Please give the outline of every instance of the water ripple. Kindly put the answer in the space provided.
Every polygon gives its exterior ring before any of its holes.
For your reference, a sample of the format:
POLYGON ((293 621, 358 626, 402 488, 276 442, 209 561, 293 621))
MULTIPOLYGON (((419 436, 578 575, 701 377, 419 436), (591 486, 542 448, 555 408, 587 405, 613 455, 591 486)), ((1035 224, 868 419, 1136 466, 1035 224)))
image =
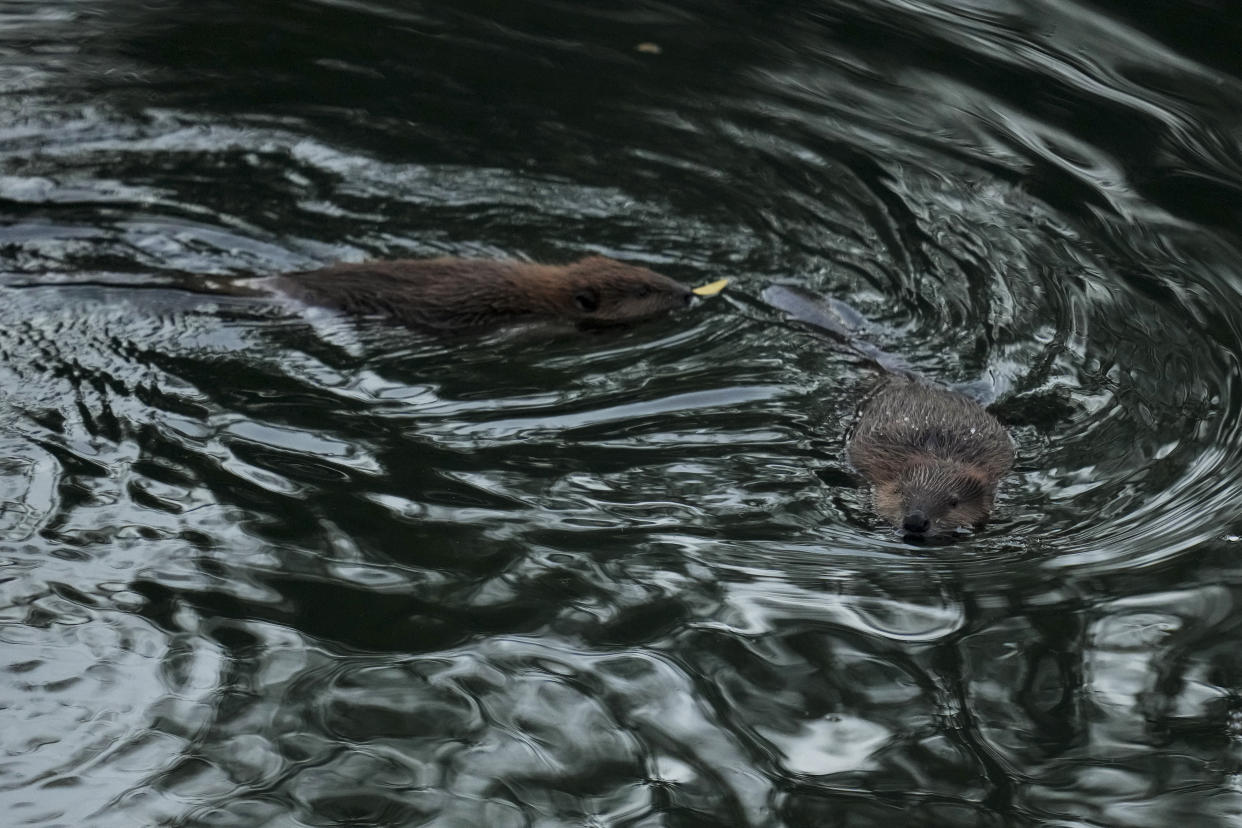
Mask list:
POLYGON ((1205 7, 1153 25, 1163 6, 910 0, 616 6, 536 0, 512 8, 471 0, 435 10, 384 1, 88 7, 0 0, 0 639, 0 705, 8 711, 0 799, 25 824, 726 825, 919 824, 1231 825, 1239 809, 1238 484, 1242 445, 1239 81, 1229 22, 1205 7), (228 291, 239 279, 342 259, 453 254, 565 261, 589 251, 644 263, 692 284, 730 277, 727 294, 680 317, 593 335, 531 330, 444 341, 228 291), (859 402, 880 372, 764 304, 763 289, 777 282, 848 301, 872 323, 866 336, 930 378, 986 397, 1012 430, 1019 454, 991 526, 948 547, 912 547, 876 520, 843 448, 859 402))

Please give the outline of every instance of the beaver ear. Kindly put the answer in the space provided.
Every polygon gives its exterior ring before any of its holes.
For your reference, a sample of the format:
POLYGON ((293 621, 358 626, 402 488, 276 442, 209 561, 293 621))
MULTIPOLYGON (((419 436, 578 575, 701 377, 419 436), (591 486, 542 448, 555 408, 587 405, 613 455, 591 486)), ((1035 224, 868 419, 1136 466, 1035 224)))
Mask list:
POLYGON ((595 312, 599 306, 599 295, 595 288, 587 287, 576 291, 573 298, 576 305, 580 310, 589 313, 595 312))

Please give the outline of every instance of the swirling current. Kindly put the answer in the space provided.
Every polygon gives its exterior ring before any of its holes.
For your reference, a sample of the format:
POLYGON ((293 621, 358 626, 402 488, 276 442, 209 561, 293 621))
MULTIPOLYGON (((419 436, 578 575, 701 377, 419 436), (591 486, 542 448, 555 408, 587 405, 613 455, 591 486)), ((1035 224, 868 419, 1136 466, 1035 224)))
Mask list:
POLYGON ((634 0, 630 2, 356 0, 0 2, 0 803, 8 825, 73 826, 972 826, 1227 826, 1242 822, 1242 387, 1242 28, 1227 3, 1044 0, 634 0), (236 280, 353 259, 460 255, 565 262, 588 252, 644 264, 689 284, 729 277, 724 296, 666 320, 594 334, 511 332, 446 339, 223 291, 236 280), (944 547, 910 546, 878 521, 844 455, 845 436, 878 370, 764 302, 775 283, 846 301, 870 319, 875 343, 939 382, 981 390, 1013 433, 1019 459, 987 528, 944 547))

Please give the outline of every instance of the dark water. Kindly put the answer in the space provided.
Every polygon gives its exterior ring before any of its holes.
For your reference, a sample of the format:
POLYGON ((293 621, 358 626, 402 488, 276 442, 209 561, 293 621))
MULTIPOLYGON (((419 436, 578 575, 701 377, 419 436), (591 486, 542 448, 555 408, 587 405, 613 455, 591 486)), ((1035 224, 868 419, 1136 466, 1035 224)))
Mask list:
POLYGON ((889 2, 182 2, 2 2, 0 13, 0 798, 7 825, 402 826, 1209 826, 1242 824, 1242 388, 1242 24, 1227 3, 889 2), (338 259, 459 254, 565 261, 587 250, 645 263, 693 284, 728 275, 733 295, 689 315, 603 336, 435 341, 261 302, 201 295, 206 279, 295 269, 338 259), (993 526, 944 550, 904 546, 876 521, 843 457, 844 435, 875 370, 765 308, 759 295, 778 282, 845 299, 878 323, 879 344, 941 380, 985 389, 1013 429, 1020 455, 993 526))

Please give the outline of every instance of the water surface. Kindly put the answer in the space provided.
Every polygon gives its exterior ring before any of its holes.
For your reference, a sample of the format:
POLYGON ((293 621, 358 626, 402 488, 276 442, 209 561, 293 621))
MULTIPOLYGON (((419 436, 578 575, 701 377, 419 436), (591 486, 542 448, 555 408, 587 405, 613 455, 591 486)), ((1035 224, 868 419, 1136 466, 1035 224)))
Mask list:
POLYGON ((1235 826, 1242 817, 1242 564, 1238 564, 1242 318, 1242 90, 1238 24, 1223 5, 1026 2, 347 2, 0 2, 0 802, 14 825, 845 826, 1235 826), (730 291, 693 313, 607 334, 440 339, 210 291, 229 280, 367 257, 470 255, 567 261, 586 252, 618 256, 695 284, 728 276, 730 291), (1020 458, 989 528, 946 549, 907 546, 875 520, 842 448, 875 369, 764 305, 762 289, 777 282, 846 300, 874 321, 876 343, 934 378, 985 393, 1012 429, 1020 458))

